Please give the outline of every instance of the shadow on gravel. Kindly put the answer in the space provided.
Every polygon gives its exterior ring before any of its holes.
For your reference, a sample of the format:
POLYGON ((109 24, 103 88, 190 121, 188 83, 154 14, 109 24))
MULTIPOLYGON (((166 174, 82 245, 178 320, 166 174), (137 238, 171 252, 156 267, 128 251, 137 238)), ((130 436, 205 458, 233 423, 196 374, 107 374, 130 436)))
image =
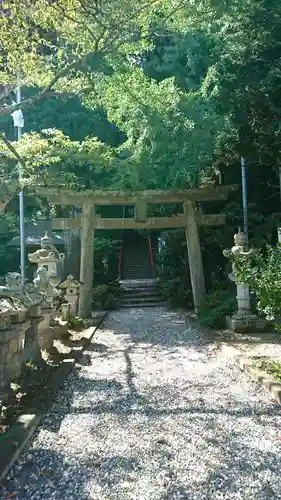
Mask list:
MULTIPOLYGON (((129 399, 132 398, 141 401, 145 404, 145 397, 139 393, 136 387, 134 380, 135 375, 133 369, 133 364, 130 355, 130 353, 133 348, 134 347, 129 347, 124 350, 125 366, 125 371, 126 377, 127 387, 129 391, 129 399)), ((128 396, 127 399, 128 401, 128 396)))
MULTIPOLYGON (((14 467, 13 475, 0 486, 0 498, 4 500, 8 499, 21 500, 39 499, 46 500, 50 498, 65 500, 71 498, 75 500, 88 500, 102 498, 110 498, 110 492, 114 491, 114 498, 132 498, 126 496, 126 489, 137 488, 137 481, 149 473, 136 456, 128 454, 107 456, 102 454, 90 454, 86 457, 75 453, 67 457, 42 448, 34 448, 26 454, 24 468, 14 467)), ((212 499, 216 493, 221 492, 224 498, 230 498, 252 485, 259 475, 268 475, 271 469, 270 465, 276 463, 276 454, 260 450, 238 442, 232 432, 226 432, 220 435, 220 441, 206 443, 216 458, 217 465, 215 471, 208 472, 208 463, 201 462, 206 469, 205 479, 201 482, 195 477, 191 483, 185 485, 182 479, 182 472, 177 465, 177 456, 178 450, 174 450, 165 440, 152 443, 150 453, 153 460, 153 476, 158 478, 158 487, 159 493, 157 497, 153 496, 155 500, 171 500, 176 499, 191 500, 195 498, 212 499)), ((254 500, 267 500, 279 498, 278 493, 274 487, 274 481, 264 480, 260 486, 252 493, 254 500)), ((181 464, 185 469, 188 464, 181 464)))
POLYGON ((101 454, 88 454, 87 458, 74 453, 67 457, 43 448, 32 448, 25 457, 24 467, 15 466, 9 479, 4 480, 0 486, 0 500, 24 500, 37 499, 48 500, 52 498, 59 500, 86 500, 97 499, 97 490, 103 498, 107 498, 108 491, 114 486, 132 480, 132 474, 137 474, 141 469, 139 460, 134 456, 112 455, 108 457, 101 454), (92 485, 93 497, 90 492, 89 484, 92 485))
POLYGON ((211 332, 199 333, 196 329, 191 328, 188 321, 184 315, 179 316, 179 312, 170 312, 165 309, 161 310, 153 310, 153 315, 148 307, 147 312, 142 310, 135 309, 130 311, 127 316, 123 313, 115 313, 115 318, 110 318, 110 329, 114 331, 119 335, 124 335, 130 342, 136 346, 139 344, 147 344, 146 348, 151 345, 161 348, 166 347, 171 348, 182 347, 190 345, 203 346, 213 342, 216 338, 216 332, 211 332))
POLYGON ((42 498, 47 500, 54 492, 61 493, 62 499, 65 486, 63 482, 62 470, 67 475, 67 467, 65 463, 64 457, 50 451, 51 450, 40 448, 34 448, 24 455, 24 467, 19 466, 17 462, 9 478, 4 479, 0 488, 0 498, 4 500, 12 498, 16 500, 27 500, 33 498, 42 498))
MULTIPOLYGON (((94 351, 104 362, 115 356, 123 358, 124 385, 114 379, 115 369, 106 379, 92 378, 93 372, 87 378, 78 365, 74 371, 75 385, 69 379, 55 401, 52 411, 42 421, 40 432, 46 432, 46 448, 30 448, 25 454, 21 468, 17 464, 13 469, 13 474, 0 491, 0 499, 29 500, 33 499, 84 500, 112 498, 142 498, 137 484, 149 484, 157 480, 157 491, 151 500, 193 499, 198 498, 212 500, 217 492, 221 492, 221 498, 237 498, 261 500, 280 499, 276 472, 281 470, 281 455, 275 446, 281 430, 280 405, 270 405, 265 401, 244 401, 241 395, 221 380, 219 389, 221 401, 211 399, 216 393, 217 375, 207 381, 199 377, 185 380, 178 388, 172 379, 168 384, 161 380, 161 385, 142 385, 141 392, 137 385, 132 358, 134 351, 141 350, 163 350, 163 355, 180 356, 180 347, 190 347, 189 362, 194 363, 204 363, 200 355, 205 354, 209 360, 212 355, 210 348, 211 338, 203 337, 194 330, 187 328, 184 321, 176 314, 160 310, 153 322, 148 312, 145 318, 142 310, 140 316, 135 312, 134 332, 123 313, 121 334, 117 312, 116 333, 128 337, 129 345, 123 349, 111 350, 104 344, 93 343, 88 351, 94 351), (75 420, 68 419, 70 414, 83 415, 80 424, 83 433, 83 421, 93 415, 98 416, 85 432, 86 438, 83 444, 72 448, 64 455, 54 453, 48 448, 58 438, 51 433, 57 434, 61 429, 60 440, 63 436, 62 420, 67 430, 66 439, 72 439, 71 425, 76 425, 75 420), (116 434, 132 424, 132 431, 138 438, 123 455, 118 453, 114 446, 106 448, 108 415, 113 415, 116 434), (94 453, 90 445, 87 449, 89 439, 99 445, 94 453), (261 445, 255 437, 255 427, 260 428, 256 435, 264 437, 261 445), (175 433, 169 443, 169 432, 175 422, 175 433), (268 424, 273 435, 268 436, 268 424), (190 451, 185 454, 184 446, 190 451), (177 328, 170 326, 173 321, 177 328)), ((111 319, 111 329, 115 329, 111 319)), ((74 441, 77 433, 74 429, 74 441)))
MULTIPOLYGON (((159 500, 169 500, 173 499, 192 500, 196 494, 196 498, 211 499, 217 494, 223 495, 215 498, 247 498, 241 495, 242 490, 251 491, 251 496, 247 497, 257 500, 267 500, 280 498, 280 488, 276 482, 277 477, 276 470, 276 465, 281 468, 281 459, 278 454, 263 450, 253 444, 253 447, 240 441, 233 431, 220 434, 220 439, 214 439, 207 443, 209 445, 217 464, 215 471, 209 472, 206 467, 205 481, 200 482, 195 478, 193 483, 188 485, 184 484, 178 476, 176 468, 171 465, 167 464, 165 470, 165 491, 159 498, 159 500)), ((202 463, 203 467, 208 464, 202 463)))

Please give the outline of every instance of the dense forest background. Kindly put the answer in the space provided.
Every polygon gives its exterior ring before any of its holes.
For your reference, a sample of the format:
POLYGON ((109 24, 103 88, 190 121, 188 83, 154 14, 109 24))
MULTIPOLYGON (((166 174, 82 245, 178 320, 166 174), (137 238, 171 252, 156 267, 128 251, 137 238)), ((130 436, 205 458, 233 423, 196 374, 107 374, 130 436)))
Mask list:
MULTIPOLYGON (((275 0, 239 1, 201 0, 197 2, 128 2, 124 1, 102 2, 90 1, 87 10, 82 2, 48 2, 41 0, 37 2, 24 1, 16 9, 12 2, 4 2, 5 14, 1 19, 6 25, 2 36, 1 83, 3 89, 12 88, 13 77, 20 61, 23 78, 23 100, 31 98, 31 103, 24 111, 25 124, 23 137, 18 150, 25 162, 26 196, 26 219, 50 216, 51 210, 46 201, 32 195, 32 184, 39 181, 49 185, 64 185, 78 189, 88 188, 129 189, 185 188, 207 184, 241 184, 240 157, 246 158, 247 170, 250 243, 259 247, 277 240, 277 228, 280 220, 281 116, 281 5, 275 0), (72 68, 57 81, 51 93, 40 100, 33 100, 44 88, 53 75, 68 65, 72 68), (88 53, 84 67, 73 65, 74 57, 88 53), (117 27, 117 19, 128 19, 117 27), (22 48, 16 41, 16 33, 22 42, 22 48), (97 37, 93 45, 93 31, 97 37)), ((239 226, 243 228, 242 197, 240 187, 225 203, 209 202, 200 206, 205 213, 225 213, 226 226, 215 228, 201 228, 201 240, 208 289, 213 293, 230 295, 225 278, 225 265, 222 250, 232 245, 233 235, 239 226)), ((176 306, 189 306, 191 299, 188 265, 183 230, 165 233, 166 246, 159 263, 163 293, 176 306)), ((0 221, 1 245, 0 274, 15 266, 15 255, 6 251, 6 243, 19 231, 17 200, 12 200, 0 221)), ((101 275, 101 263, 103 252, 116 261, 118 235, 105 234, 98 243, 97 275, 101 275)), ((0 162, 2 179, 17 178, 16 160, 3 142, 0 162)), ((0 129, 11 142, 15 139, 12 118, 0 111, 0 129)), ((3 104, 8 106, 14 97, 13 90, 5 93, 3 104)))

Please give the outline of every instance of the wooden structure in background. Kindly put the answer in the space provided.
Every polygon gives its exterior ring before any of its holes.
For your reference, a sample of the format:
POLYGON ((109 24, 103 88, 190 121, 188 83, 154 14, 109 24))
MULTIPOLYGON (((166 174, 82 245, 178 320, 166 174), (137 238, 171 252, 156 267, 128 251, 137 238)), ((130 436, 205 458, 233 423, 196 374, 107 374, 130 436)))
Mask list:
POLYGON ((124 192, 106 191, 101 190, 95 191, 72 191, 64 189, 37 187, 36 194, 47 197, 50 203, 58 205, 77 206, 82 206, 82 216, 73 218, 53 219, 53 229, 81 228, 81 251, 80 280, 83 284, 80 294, 79 316, 86 317, 90 314, 92 301, 93 271, 93 246, 95 229, 158 229, 185 228, 194 304, 195 310, 199 307, 205 295, 205 283, 198 229, 199 225, 220 225, 225 222, 223 215, 203 215, 196 208, 195 202, 222 200, 227 200, 229 192, 236 190, 237 186, 213 186, 195 189, 177 190, 151 190, 136 192, 128 191, 124 192), (135 205, 134 218, 105 218, 95 215, 95 207, 101 205, 135 205), (183 214, 175 215, 168 217, 148 217, 148 204, 183 204, 183 214))

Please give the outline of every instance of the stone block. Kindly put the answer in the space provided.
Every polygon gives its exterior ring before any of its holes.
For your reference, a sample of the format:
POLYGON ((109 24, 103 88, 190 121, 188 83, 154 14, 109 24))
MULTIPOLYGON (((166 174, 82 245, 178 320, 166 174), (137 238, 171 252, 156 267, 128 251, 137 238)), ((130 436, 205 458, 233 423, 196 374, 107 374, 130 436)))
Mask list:
POLYGON ((29 325, 29 322, 22 325, 16 325, 5 331, 1 331, 0 336, 0 400, 5 403, 9 401, 13 396, 10 386, 11 381, 18 378, 21 374, 22 363, 23 341, 26 329, 29 325))
POLYGON ((24 349, 22 357, 24 362, 31 361, 36 364, 40 363, 42 359, 41 352, 39 344, 38 327, 39 320, 35 318, 31 320, 30 326, 27 330, 25 336, 25 342, 24 349))
POLYGON ((28 321, 27 322, 20 324, 13 325, 9 332, 8 353, 8 370, 9 376, 12 380, 17 379, 21 376, 23 363, 24 363, 24 352, 26 341, 26 333, 32 322, 28 321))
POLYGON ((253 314, 254 315, 250 315, 242 317, 237 316, 227 317, 227 327, 237 333, 253 333, 264 332, 268 327, 268 322, 263 318, 257 316, 253 314))
POLYGON ((11 326, 11 317, 9 312, 1 312, 0 315, 0 331, 6 330, 10 328, 11 326))
POLYGON ((41 306, 39 304, 35 304, 35 305, 30 306, 29 311, 29 317, 33 319, 34 318, 40 318, 41 316, 41 306))
POLYGON ((42 321, 39 323, 38 328, 38 337, 39 345, 42 350, 46 350, 53 345, 53 338, 50 325, 53 318, 54 313, 52 309, 47 310, 42 309, 42 321))
POLYGON ((79 295, 77 294, 67 294, 66 297, 67 300, 70 305, 70 311, 71 315, 75 317, 77 316, 79 299, 79 295))
POLYGON ((63 320, 68 321, 70 319, 71 313, 71 304, 69 303, 63 303, 62 305, 61 303, 62 318, 63 320))

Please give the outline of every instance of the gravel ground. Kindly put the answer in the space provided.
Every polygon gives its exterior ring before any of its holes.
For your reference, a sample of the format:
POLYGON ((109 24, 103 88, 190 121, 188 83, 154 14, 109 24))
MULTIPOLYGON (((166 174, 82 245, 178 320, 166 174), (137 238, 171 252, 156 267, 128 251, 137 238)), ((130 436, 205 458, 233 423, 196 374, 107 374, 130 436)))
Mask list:
POLYGON ((276 334, 273 334, 270 336, 266 334, 262 334, 258 337, 253 335, 243 339, 243 341, 239 340, 238 342, 233 341, 231 344, 234 348, 238 349, 244 355, 254 357, 265 357, 271 359, 275 361, 281 362, 281 354, 280 333, 276 334))
POLYGON ((281 418, 280 407, 270 400, 270 396, 239 370, 231 359, 217 350, 215 343, 185 325, 184 319, 177 313, 168 312, 163 309, 145 309, 141 310, 125 310, 112 313, 87 352, 91 357, 91 364, 78 367, 65 384, 50 413, 45 417, 36 434, 6 480, 0 498, 75 500, 108 500, 227 499, 236 500, 281 499, 281 418))

